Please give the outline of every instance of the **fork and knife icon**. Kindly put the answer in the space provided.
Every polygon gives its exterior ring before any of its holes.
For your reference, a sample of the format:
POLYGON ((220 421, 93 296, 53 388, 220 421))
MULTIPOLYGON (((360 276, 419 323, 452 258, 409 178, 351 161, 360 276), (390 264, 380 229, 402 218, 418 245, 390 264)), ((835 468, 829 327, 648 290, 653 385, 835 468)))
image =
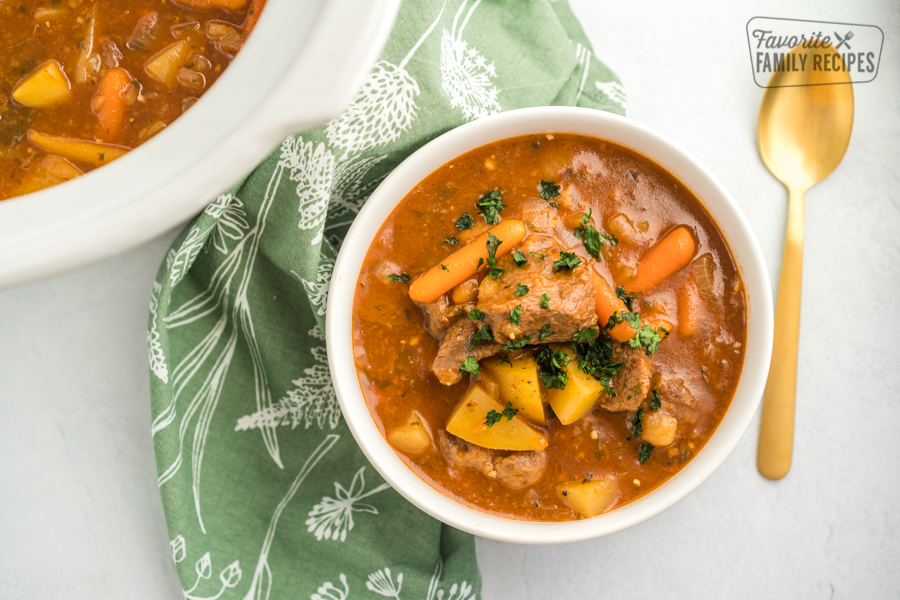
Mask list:
POLYGON ((847 32, 843 38, 835 31, 834 34, 839 43, 835 46, 835 50, 839 50, 842 46, 846 45, 847 49, 852 49, 848 41, 854 36, 852 30, 847 32))

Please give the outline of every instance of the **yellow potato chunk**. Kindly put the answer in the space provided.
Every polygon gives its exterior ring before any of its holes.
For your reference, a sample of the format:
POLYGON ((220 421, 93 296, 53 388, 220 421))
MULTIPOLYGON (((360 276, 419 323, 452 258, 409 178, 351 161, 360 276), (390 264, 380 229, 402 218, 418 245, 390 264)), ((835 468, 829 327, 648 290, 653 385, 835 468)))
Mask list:
POLYGON ((547 447, 548 442, 545 435, 528 425, 522 417, 516 415, 509 419, 505 416, 490 426, 485 424, 488 414, 492 410, 499 414, 503 412, 505 406, 486 392, 480 383, 474 383, 466 393, 450 417, 446 428, 448 432, 470 443, 490 449, 521 451, 542 451, 547 447))
POLYGON ((418 455, 428 449, 432 444, 432 438, 421 417, 418 412, 412 411, 407 419, 406 424, 391 431, 387 436, 389 443, 399 450, 407 454, 418 455))
POLYGON ((610 476, 589 481, 558 484, 557 491, 563 502, 582 516, 588 518, 599 515, 608 510, 618 497, 618 487, 617 480, 610 476))
POLYGON ((565 368, 568 379, 565 389, 550 389, 547 393, 548 400, 554 412, 563 425, 568 425, 588 415, 593 409, 600 396, 606 389, 601 382, 580 369, 574 351, 565 345, 559 349, 571 358, 565 368))
POLYGON ((61 157, 50 155, 39 158, 35 157, 21 167, 26 173, 20 182, 11 192, 10 196, 18 196, 42 190, 75 178, 83 174, 79 169, 61 157))
POLYGON ((657 447, 667 446, 673 443, 675 438, 678 423, 676 418, 669 415, 656 412, 647 413, 645 410, 642 422, 643 431, 641 435, 642 440, 657 447))
POLYGON ((12 93, 12 98, 18 103, 33 108, 43 108, 55 106, 69 101, 72 97, 69 81, 56 60, 49 60, 41 65, 18 84, 12 93))
POLYGON ((84 140, 51 136, 32 130, 28 130, 27 135, 28 142, 40 149, 73 161, 84 163, 96 167, 104 165, 126 154, 130 150, 125 147, 88 141, 84 140))
POLYGON ((145 71, 152 77, 173 89, 178 83, 177 77, 178 72, 188 61, 194 49, 194 45, 189 38, 185 38, 171 44, 147 60, 144 66, 145 71))
POLYGON ((508 401, 518 410, 518 414, 534 424, 541 426, 546 425, 546 413, 541 394, 537 369, 537 363, 528 355, 505 362, 499 357, 493 357, 481 362, 482 367, 489 372, 498 383, 500 402, 504 407, 508 401))

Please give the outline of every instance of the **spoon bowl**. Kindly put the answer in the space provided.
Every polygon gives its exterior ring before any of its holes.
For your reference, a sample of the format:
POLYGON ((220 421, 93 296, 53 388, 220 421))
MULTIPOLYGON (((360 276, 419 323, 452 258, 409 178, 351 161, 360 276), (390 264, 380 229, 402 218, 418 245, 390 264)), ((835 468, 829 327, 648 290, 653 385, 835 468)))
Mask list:
POLYGON ((850 141, 854 112, 853 92, 849 73, 841 56, 831 45, 815 48, 796 47, 787 55, 771 78, 761 105, 758 134, 761 157, 770 172, 789 189, 788 222, 775 317, 775 334, 771 366, 765 393, 757 460, 758 469, 767 478, 780 479, 789 472, 792 456, 801 296, 804 198, 807 190, 830 175, 842 160, 850 141))

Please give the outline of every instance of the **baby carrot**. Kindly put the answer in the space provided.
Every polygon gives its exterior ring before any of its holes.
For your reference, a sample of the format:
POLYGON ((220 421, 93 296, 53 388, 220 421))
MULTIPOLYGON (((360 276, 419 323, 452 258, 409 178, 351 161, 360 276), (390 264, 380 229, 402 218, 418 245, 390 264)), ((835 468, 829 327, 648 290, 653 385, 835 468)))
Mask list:
POLYGON ((696 251, 696 242, 687 226, 679 226, 673 230, 660 240, 640 262, 637 267, 637 274, 634 280, 625 283, 624 287, 630 292, 646 292, 689 264, 696 251))
POLYGON ((452 254, 433 267, 410 285, 409 295, 412 300, 424 303, 432 302, 459 284, 475 275, 481 258, 483 267, 489 256, 487 244, 489 239, 488 234, 496 236, 501 241, 494 256, 498 258, 508 253, 523 240, 526 232, 525 224, 521 220, 513 219, 506 219, 452 254))
POLYGON ((677 292, 678 326, 678 332, 681 337, 691 337, 699 330, 701 317, 701 310, 702 300, 696 287, 693 281, 689 281, 677 292))
POLYGON ((97 136, 105 141, 111 141, 115 139, 123 126, 125 119, 126 104, 124 95, 128 87, 132 85, 132 80, 128 72, 121 68, 114 68, 107 72, 102 79, 98 90, 95 94, 93 99, 94 111, 98 119, 97 128, 97 136))
MULTIPOLYGON (((620 318, 622 313, 627 311, 626 305, 615 293, 603 277, 592 268, 590 271, 594 289, 594 299, 600 327, 604 327, 615 312, 620 318)), ((624 322, 616 325, 607 333, 619 342, 626 342, 635 337, 635 331, 629 324, 624 322)))

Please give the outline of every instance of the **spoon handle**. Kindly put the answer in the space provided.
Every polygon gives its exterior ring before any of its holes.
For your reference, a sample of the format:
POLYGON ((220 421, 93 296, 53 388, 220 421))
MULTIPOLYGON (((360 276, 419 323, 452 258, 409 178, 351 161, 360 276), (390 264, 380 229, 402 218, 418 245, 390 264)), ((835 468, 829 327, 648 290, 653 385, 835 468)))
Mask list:
POLYGON ((805 189, 790 188, 787 231, 775 314, 775 328, 772 360, 765 391, 757 456, 757 466, 761 474, 770 479, 780 479, 787 474, 791 466, 794 426, 798 345, 799 340, 804 224, 804 203, 805 189))

